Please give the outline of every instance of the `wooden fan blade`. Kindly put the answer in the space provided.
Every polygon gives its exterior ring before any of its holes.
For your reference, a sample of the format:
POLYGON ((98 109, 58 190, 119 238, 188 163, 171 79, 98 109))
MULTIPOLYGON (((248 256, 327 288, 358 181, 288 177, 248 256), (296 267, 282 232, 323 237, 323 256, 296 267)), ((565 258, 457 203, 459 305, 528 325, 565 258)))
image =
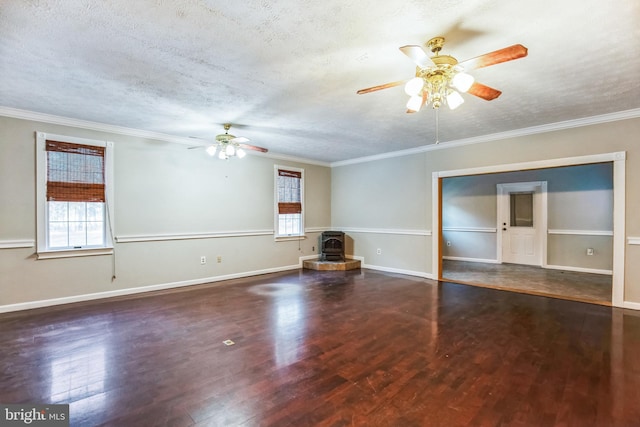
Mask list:
POLYGON ((364 89, 359 90, 358 89, 357 94, 364 94, 380 90, 397 86, 404 84, 408 80, 401 80, 403 81, 398 81, 384 84, 364 89))
POLYGON ((492 100, 500 96, 502 92, 496 89, 487 86, 477 82, 474 82, 470 89, 466 92, 472 95, 479 97, 488 101, 492 100))
POLYGON ((256 146, 242 143, 240 143, 239 146, 241 148, 249 150, 257 151, 265 153, 268 152, 268 149, 261 147, 256 146))
POLYGON ((501 49, 473 58, 461 62, 457 65, 463 66, 465 70, 471 70, 489 66, 513 60, 527 56, 528 52, 527 48, 520 44, 514 44, 516 45, 501 49))
POLYGON ((407 45, 399 48, 403 53, 414 61, 419 67, 424 68, 433 65, 433 63, 428 55, 421 46, 414 45, 407 45))

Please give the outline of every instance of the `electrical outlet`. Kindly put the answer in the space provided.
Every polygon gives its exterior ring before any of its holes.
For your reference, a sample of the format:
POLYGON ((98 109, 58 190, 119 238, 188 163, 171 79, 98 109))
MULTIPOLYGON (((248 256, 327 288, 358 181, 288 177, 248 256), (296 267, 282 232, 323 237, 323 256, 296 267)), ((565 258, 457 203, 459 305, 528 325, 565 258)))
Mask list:
POLYGON ((381 248, 378 248, 376 252, 378 255, 381 255, 382 251, 381 248))
POLYGON ((200 264, 204 264, 202 265, 206 264, 206 256, 201 256, 200 259, 200 264))
POLYGON ((222 261, 222 256, 217 256, 217 263, 221 263, 222 261))
POLYGON ((587 248, 586 254, 589 256, 593 256, 594 254, 594 249, 592 248, 587 248))

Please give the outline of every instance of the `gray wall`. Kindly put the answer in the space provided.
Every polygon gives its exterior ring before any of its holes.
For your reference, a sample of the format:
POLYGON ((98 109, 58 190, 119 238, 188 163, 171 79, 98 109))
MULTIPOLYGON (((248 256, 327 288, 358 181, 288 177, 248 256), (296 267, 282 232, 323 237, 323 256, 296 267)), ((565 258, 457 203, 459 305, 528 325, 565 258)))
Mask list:
POLYGON ((15 241, 36 241, 35 178, 35 131, 114 142, 115 194, 115 240, 131 239, 136 241, 115 244, 115 256, 99 256, 37 260, 34 247, 0 249, 0 306, 101 293, 110 293, 149 286, 183 285, 297 267, 300 258, 316 253, 319 232, 330 227, 331 192, 331 169, 326 167, 249 155, 242 159, 223 161, 209 157, 203 150, 187 150, 185 145, 10 118, 0 118, 0 244, 15 241), (194 239, 170 239, 162 236, 199 233, 208 234, 274 230, 274 164, 294 166, 305 169, 305 192, 306 228, 311 229, 306 240, 275 242, 272 234, 194 239), (207 256, 207 264, 200 265, 200 256, 207 256), (216 262, 218 256, 222 257, 222 263, 216 262), (116 280, 111 280, 115 268, 116 280))
MULTIPOLYGON (((306 227, 312 230, 305 241, 275 242, 271 235, 187 240, 142 241, 116 244, 115 270, 117 278, 111 281, 114 257, 106 256, 44 260, 35 260, 34 247, 11 247, 0 250, 0 306, 168 284, 179 285, 290 268, 298 264, 299 258, 317 252, 318 233, 326 228, 344 229, 349 237, 348 254, 360 257, 371 267, 426 276, 432 275, 432 172, 623 151, 627 152, 626 169, 626 236, 635 243, 640 235, 640 146, 637 139, 640 134, 640 119, 631 119, 463 146, 440 145, 437 150, 365 162, 336 165, 332 168, 250 156, 239 162, 220 162, 177 144, 43 123, 0 117, 0 247, 5 241, 35 241, 35 132, 40 131, 71 136, 115 141, 115 237, 273 229, 273 164, 287 164, 305 169, 306 227), (210 262, 203 266, 198 263, 201 255, 207 256, 210 262), (223 263, 212 262, 218 255, 223 257, 223 263)), ((640 305, 640 244, 625 244, 624 300, 640 305)), ((549 237, 549 255, 563 264, 564 244, 549 237)), ((564 219, 554 214, 548 228, 560 227, 564 219)), ((570 242, 571 247, 585 244, 570 242)))
POLYGON ((547 181, 548 207, 548 228, 553 233, 548 236, 547 264, 566 268, 611 271, 613 236, 589 235, 593 232, 613 232, 613 163, 595 164, 516 172, 445 178, 442 185, 443 221, 443 240, 452 244, 443 246, 443 255, 447 257, 472 258, 495 260, 497 253, 497 233, 484 231, 447 231, 448 228, 484 228, 496 230, 497 225, 497 184, 516 182, 547 181), (594 248, 594 256, 586 256, 586 248, 594 248))
MULTIPOLYGON (((354 255, 364 257, 366 265, 383 269, 394 268, 433 275, 431 257, 434 250, 431 241, 432 214, 432 173, 437 172, 574 157, 623 151, 627 153, 626 168, 626 183, 625 236, 630 237, 640 236, 640 187, 640 146, 637 140, 640 133, 640 119, 629 119, 613 122, 597 124, 467 145, 455 145, 448 147, 445 141, 437 149, 415 154, 372 161, 365 163, 345 163, 332 168, 332 227, 337 228, 354 229, 354 255), (358 245, 357 240, 366 234, 367 247, 358 245), (374 248, 382 248, 382 255, 376 255, 374 248), (394 184, 382 180, 390 179, 394 184), (413 234, 406 229, 414 229, 413 234)), ((640 244, 625 244, 624 300, 628 302, 640 304, 640 244)), ((568 262, 559 257, 565 250, 550 238, 549 256, 561 263, 568 262)), ((549 228, 559 226, 565 222, 560 213, 553 213, 549 228)), ((495 221, 487 221, 478 225, 495 227, 495 221)), ((494 209, 492 199, 487 196, 486 205, 494 209)), ((554 191, 559 194, 567 191, 557 187, 554 191)))

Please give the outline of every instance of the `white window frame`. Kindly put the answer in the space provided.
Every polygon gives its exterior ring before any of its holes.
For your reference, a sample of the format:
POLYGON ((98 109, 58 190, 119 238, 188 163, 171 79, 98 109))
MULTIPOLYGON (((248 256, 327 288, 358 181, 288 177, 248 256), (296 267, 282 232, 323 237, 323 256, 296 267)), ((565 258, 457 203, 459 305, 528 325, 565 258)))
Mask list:
POLYGON ((305 169, 275 164, 274 167, 274 236, 276 241, 299 240, 306 238, 305 231, 305 190, 304 170, 305 169), (300 199, 301 203, 300 224, 300 233, 296 234, 279 234, 279 226, 278 191, 278 170, 287 170, 301 173, 300 184, 300 199))
POLYGON ((36 132, 36 207, 37 259, 62 258, 84 256, 108 255, 113 253, 113 194, 113 141, 102 141, 40 132, 36 132), (52 140, 92 146, 105 147, 104 163, 105 183, 105 245, 97 247, 95 246, 82 248, 65 249, 48 248, 48 213, 46 196, 47 176, 47 161, 46 140, 52 140))

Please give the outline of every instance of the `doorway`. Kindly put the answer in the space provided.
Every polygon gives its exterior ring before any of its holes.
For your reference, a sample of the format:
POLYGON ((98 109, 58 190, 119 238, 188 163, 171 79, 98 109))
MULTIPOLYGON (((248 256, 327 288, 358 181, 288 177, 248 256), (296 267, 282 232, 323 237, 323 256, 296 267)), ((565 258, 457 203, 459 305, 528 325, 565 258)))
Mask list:
MULTIPOLYGON (((443 256, 442 191, 443 178, 495 174, 505 172, 528 171, 557 168, 567 166, 588 165, 598 163, 610 163, 612 167, 612 198, 613 212, 611 236, 612 265, 610 271, 612 284, 610 301, 613 306, 622 307, 624 303, 624 264, 625 242, 624 232, 625 192, 625 164, 626 154, 622 152, 554 159, 467 169, 443 171, 432 173, 432 220, 434 233, 432 233, 432 269, 435 279, 442 280, 443 256)), ((551 234, 573 234, 573 230, 544 230, 542 235, 551 234)), ((475 227, 468 227, 467 231, 486 233, 492 232, 489 227, 475 227)), ((493 232, 500 234, 504 231, 501 227, 496 227, 493 232)), ((498 257, 502 263, 501 252, 497 252, 498 257)), ((544 255, 540 265, 544 265, 544 255)), ((496 265, 498 260, 494 258, 496 265)))

